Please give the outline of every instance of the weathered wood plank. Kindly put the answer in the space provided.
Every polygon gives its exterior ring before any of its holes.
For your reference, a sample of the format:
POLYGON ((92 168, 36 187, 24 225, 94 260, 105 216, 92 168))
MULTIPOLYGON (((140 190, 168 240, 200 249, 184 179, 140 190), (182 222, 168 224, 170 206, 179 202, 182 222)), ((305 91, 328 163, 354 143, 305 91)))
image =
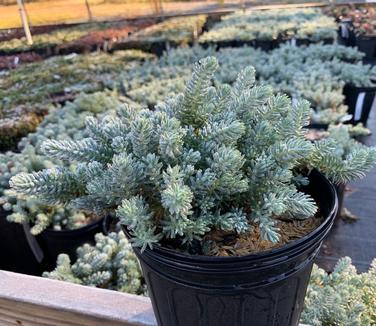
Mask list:
POLYGON ((155 326, 156 323, 149 299, 144 297, 89 287, 15 273, 0 271, 0 325, 49 326, 123 326, 155 326))
POLYGON ((107 290, 94 288, 58 281, 0 270, 0 326, 13 326, 17 325, 28 326, 157 326, 149 298, 107 290))

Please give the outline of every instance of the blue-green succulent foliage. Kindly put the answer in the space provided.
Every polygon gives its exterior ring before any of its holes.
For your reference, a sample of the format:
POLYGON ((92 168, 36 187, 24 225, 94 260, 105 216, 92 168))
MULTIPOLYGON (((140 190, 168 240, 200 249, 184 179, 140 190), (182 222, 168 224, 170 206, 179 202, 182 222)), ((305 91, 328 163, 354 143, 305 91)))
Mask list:
POLYGON ((99 121, 89 117, 86 124, 88 137, 81 140, 48 140, 42 148, 46 154, 59 159, 76 162, 75 167, 49 169, 29 174, 23 173, 11 178, 11 186, 19 193, 38 196, 49 204, 69 204, 77 208, 104 213, 114 211, 130 231, 135 245, 143 248, 152 247, 163 239, 178 238, 182 243, 199 239, 212 230, 221 230, 239 233, 252 232, 254 225, 259 224, 263 238, 275 242, 279 240, 278 218, 291 219, 305 219, 313 216, 318 210, 314 201, 309 195, 298 191, 299 183, 308 181, 299 173, 317 166, 337 181, 343 181, 363 175, 376 159, 375 150, 368 150, 355 164, 344 166, 343 161, 332 159, 333 143, 326 141, 312 143, 305 139, 303 126, 309 123, 310 109, 308 101, 298 101, 293 105, 287 96, 274 93, 270 86, 255 86, 255 71, 251 66, 243 69, 232 86, 213 82, 213 77, 219 65, 215 57, 208 57, 196 63, 193 74, 183 93, 157 105, 153 111, 125 106, 117 113, 99 121))

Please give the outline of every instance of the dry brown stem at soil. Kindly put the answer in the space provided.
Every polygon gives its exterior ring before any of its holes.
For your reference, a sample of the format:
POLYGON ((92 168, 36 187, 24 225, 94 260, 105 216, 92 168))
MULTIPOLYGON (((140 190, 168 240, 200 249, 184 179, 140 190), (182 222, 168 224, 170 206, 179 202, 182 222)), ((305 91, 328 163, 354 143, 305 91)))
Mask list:
POLYGON ((279 247, 293 241, 301 238, 316 229, 322 222, 322 218, 313 217, 305 220, 280 221, 276 224, 280 229, 280 233, 281 237, 279 243, 273 243, 261 238, 260 230, 258 226, 255 226, 250 232, 239 235, 233 233, 218 231, 213 232, 207 235, 204 240, 208 241, 211 245, 208 254, 215 256, 242 256, 267 250, 279 247))

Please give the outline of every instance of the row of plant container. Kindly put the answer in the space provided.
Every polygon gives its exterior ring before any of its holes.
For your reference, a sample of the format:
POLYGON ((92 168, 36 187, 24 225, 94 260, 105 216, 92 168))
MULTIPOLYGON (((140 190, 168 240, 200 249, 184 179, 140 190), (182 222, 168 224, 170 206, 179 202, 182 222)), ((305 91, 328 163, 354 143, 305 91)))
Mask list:
POLYGON ((321 9, 288 9, 280 10, 251 11, 237 12, 233 14, 222 17, 221 21, 213 26, 210 30, 206 32, 200 37, 199 42, 205 44, 216 45, 220 47, 229 46, 250 45, 259 47, 264 50, 270 50, 282 43, 289 42, 297 45, 320 42, 333 43, 337 37, 337 25, 334 19, 322 13, 321 9))
MULTIPOLYGON (((92 92, 106 89, 114 89, 136 101, 152 107, 165 95, 182 91, 191 69, 187 67, 197 58, 216 53, 215 48, 193 47, 173 50, 159 59, 140 51, 118 51, 112 54, 97 54, 60 56, 43 61, 22 66, 15 70, 3 72, 0 81, 0 109, 1 136, 0 148, 4 150, 14 148, 18 140, 36 127, 51 105, 60 103, 73 98, 80 92, 92 92)), ((373 67, 361 63, 362 54, 355 49, 336 45, 316 45, 297 47, 288 44, 269 52, 248 47, 221 49, 217 54, 226 71, 219 76, 222 82, 233 82, 237 70, 243 65, 252 65, 256 67, 258 79, 270 83, 277 90, 288 94, 295 99, 302 97, 310 101, 313 108, 312 123, 326 125, 350 119, 347 113, 353 114, 352 123, 362 122, 365 126, 375 93, 373 82, 375 72, 373 67)))
POLYGON ((21 61, 26 52, 32 52, 36 55, 48 56, 60 54, 79 53, 101 49, 107 51, 112 51, 122 49, 139 49, 161 55, 167 48, 198 42, 205 46, 212 45, 218 47, 248 45, 268 50, 278 47, 280 43, 290 42, 297 45, 321 42, 332 43, 336 40, 338 27, 334 19, 323 14, 320 9, 291 9, 287 10, 275 10, 239 12, 229 15, 204 15, 170 18, 160 23, 147 27, 156 21, 151 20, 138 23, 121 22, 95 23, 75 26, 35 36, 33 45, 28 45, 23 37, 0 42, 0 53, 11 56, 18 55, 21 61))
POLYGON ((131 66, 136 62, 141 61, 151 55, 138 51, 118 51, 114 54, 96 53, 85 55, 74 55, 53 57, 47 60, 24 65, 15 70, 3 72, 0 78, 0 150, 16 149, 18 141, 24 136, 35 129, 49 110, 68 100, 74 99, 79 92, 93 92, 110 88, 116 88, 118 76, 127 66, 131 66))
POLYGON ((340 28, 340 39, 342 43, 351 46, 355 46, 365 54, 365 59, 369 61, 374 61, 376 57, 376 8, 370 4, 361 5, 351 4, 346 6, 335 6, 327 10, 329 14, 333 15, 338 21, 340 28))
MULTIPOLYGON (((171 18, 157 24, 155 19, 142 20, 139 22, 121 22, 93 23, 69 27, 59 30, 43 34, 34 35, 32 45, 28 45, 25 38, 17 38, 0 42, 0 54, 14 60, 14 56, 18 56, 20 61, 24 58, 26 53, 31 53, 44 57, 74 53, 84 53, 101 50, 108 52, 127 49, 138 49, 158 54, 160 55, 168 46, 176 46, 193 43, 201 33, 206 23, 207 16, 203 15, 194 16, 171 18)), ((3 63, 3 69, 8 67, 3 63)), ((8 63, 12 68, 12 61, 8 63)))
MULTIPOLYGON (((46 107, 42 123, 33 132, 14 138, 18 150, 0 154, 0 202, 2 206, 0 236, 2 268, 39 275, 72 282, 150 296, 160 326, 197 325, 204 319, 204 325, 269 325, 270 320, 282 326, 295 326, 299 322, 313 261, 338 212, 338 196, 330 180, 340 189, 346 182, 363 176, 376 163, 376 149, 367 147, 352 138, 370 132, 362 126, 343 123, 367 122, 367 95, 374 97, 374 69, 361 62, 362 54, 355 49, 337 45, 314 45, 298 47, 290 43, 268 52, 249 47, 219 49, 214 46, 171 49, 159 57, 132 51, 63 57, 23 66, 0 76, 0 82, 7 86, 0 113, 31 104, 46 107), (322 125, 326 131, 309 140, 305 129, 314 123, 322 125), (351 103, 348 88, 358 92, 351 103), (61 105, 57 105, 56 95, 62 95, 61 105), (141 261, 142 276, 137 260, 141 261)), ((357 275, 349 260, 343 260, 331 276, 315 268, 301 319, 313 325, 339 324, 370 325, 376 320, 369 293, 376 290, 374 268, 367 274, 357 275)), ((308 12, 295 13, 303 22, 308 12)))
POLYGON ((366 59, 374 55, 372 48, 372 27, 374 23, 374 11, 372 7, 362 7, 351 12, 347 7, 335 6, 324 10, 324 14, 322 9, 288 9, 240 11, 229 15, 203 15, 171 18, 157 24, 150 26, 156 20, 143 20, 139 22, 125 22, 94 23, 75 26, 35 36, 33 45, 28 45, 23 37, 0 42, 0 53, 8 55, 6 62, 1 63, 3 68, 16 65, 22 62, 52 55, 89 52, 95 50, 113 51, 123 49, 138 49, 160 55, 168 48, 198 42, 204 46, 222 47, 247 45, 266 50, 271 50, 286 42, 296 45, 306 45, 319 42, 330 44, 337 40, 351 46, 358 46, 360 50, 366 53, 366 59), (335 16, 338 23, 330 16, 335 16), (338 38, 338 29, 340 29, 340 37, 338 38))
POLYGON ((49 31, 45 33, 37 34, 33 36, 33 44, 29 45, 24 37, 18 38, 14 38, 10 40, 4 40, 0 42, 0 55, 7 55, 18 54, 25 52, 34 52, 44 56, 49 56, 55 54, 62 54, 72 52, 87 52, 101 45, 106 41, 108 42, 112 40, 114 42, 120 39, 126 39, 132 33, 140 29, 149 26, 157 21, 151 19, 138 22, 96 22, 79 25, 66 26, 57 30, 49 31))

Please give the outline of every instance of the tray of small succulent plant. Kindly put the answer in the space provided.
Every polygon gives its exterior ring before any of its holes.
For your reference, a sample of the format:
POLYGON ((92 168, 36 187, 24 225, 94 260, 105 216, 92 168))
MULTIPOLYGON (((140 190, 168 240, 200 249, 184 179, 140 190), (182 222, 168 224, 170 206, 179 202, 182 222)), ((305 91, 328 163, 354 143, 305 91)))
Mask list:
POLYGON ((213 26, 210 30, 206 32, 200 37, 199 42, 205 45, 214 45, 218 47, 223 47, 245 45, 251 45, 266 50, 271 50, 277 47, 281 42, 288 42, 295 45, 306 44, 320 42, 333 43, 337 36, 337 26, 333 18, 326 16, 318 9, 308 9, 278 10, 274 10, 254 11, 254 10, 247 12, 241 11, 222 17, 222 20, 213 26))

